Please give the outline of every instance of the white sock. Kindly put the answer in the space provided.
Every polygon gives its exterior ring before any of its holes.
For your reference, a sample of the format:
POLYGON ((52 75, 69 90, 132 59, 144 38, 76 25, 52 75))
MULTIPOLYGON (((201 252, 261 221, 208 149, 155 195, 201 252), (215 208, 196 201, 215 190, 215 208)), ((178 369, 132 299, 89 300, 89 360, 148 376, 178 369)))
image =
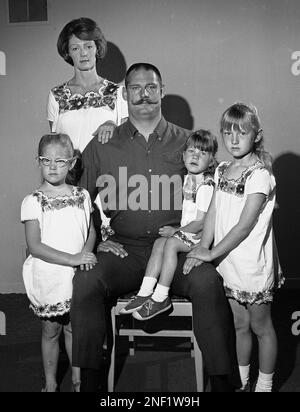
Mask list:
POLYGON ((274 373, 269 374, 265 374, 260 371, 259 370, 259 374, 255 390, 255 392, 272 392, 273 377, 274 373))
POLYGON ((152 296, 152 299, 157 302, 161 302, 165 300, 168 296, 170 287, 164 286, 158 283, 152 296))
POLYGON ((241 377, 242 384, 242 388, 243 390, 246 386, 249 380, 249 378, 250 364, 246 366, 243 366, 239 365, 240 379, 241 377))
POLYGON ((140 296, 148 296, 152 294, 155 286, 157 282, 157 279, 153 277, 151 277, 145 276, 143 279, 142 284, 139 291, 137 295, 140 296))

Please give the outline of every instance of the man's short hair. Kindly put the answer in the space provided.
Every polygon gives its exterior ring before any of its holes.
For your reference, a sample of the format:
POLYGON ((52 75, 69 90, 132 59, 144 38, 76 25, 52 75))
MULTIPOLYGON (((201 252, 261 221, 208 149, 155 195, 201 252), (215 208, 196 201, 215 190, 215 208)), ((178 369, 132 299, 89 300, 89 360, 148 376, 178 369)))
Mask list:
POLYGON ((125 85, 126 89, 128 85, 128 80, 131 73, 131 72, 136 71, 140 69, 143 69, 148 71, 150 70, 154 72, 157 76, 161 86, 162 84, 162 77, 160 72, 157 67, 149 63, 139 62, 140 63, 136 63, 130 66, 127 71, 125 77, 125 85))

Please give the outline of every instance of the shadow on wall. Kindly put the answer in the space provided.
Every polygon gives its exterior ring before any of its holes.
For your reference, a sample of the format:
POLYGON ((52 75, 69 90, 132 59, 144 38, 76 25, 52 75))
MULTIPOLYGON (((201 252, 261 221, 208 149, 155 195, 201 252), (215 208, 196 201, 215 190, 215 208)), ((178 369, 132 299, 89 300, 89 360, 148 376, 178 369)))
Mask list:
POLYGON ((162 100, 162 113, 166 120, 179 126, 189 130, 193 130, 194 124, 194 119, 191 113, 190 107, 188 103, 185 99, 180 96, 176 95, 170 95, 165 96, 162 100))
POLYGON ((280 390, 286 391, 285 387, 289 383, 290 391, 300 392, 299 365, 297 361, 297 351, 299 347, 300 337, 297 330, 297 334, 293 333, 293 324, 292 315, 300 310, 299 294, 299 290, 293 289, 288 289, 282 288, 275 295, 272 307, 272 317, 278 340, 278 354, 274 379, 274 389, 276 392, 280 390), (291 379, 292 375, 295 377, 295 380, 291 379), (291 386, 291 381, 294 384, 291 386))
POLYGON ((118 47, 114 44, 110 42, 107 42, 107 51, 106 55, 102 61, 97 64, 97 71, 100 76, 114 82, 118 84, 122 82, 125 78, 127 67, 126 62, 124 56, 118 47))
POLYGON ((273 169, 277 184, 277 201, 278 207, 275 209, 273 217, 274 221, 274 229, 281 265, 286 278, 294 279, 297 278, 300 280, 299 265, 299 248, 300 230, 299 215, 300 193, 300 156, 293 153, 286 153, 276 158, 273 164, 273 169))

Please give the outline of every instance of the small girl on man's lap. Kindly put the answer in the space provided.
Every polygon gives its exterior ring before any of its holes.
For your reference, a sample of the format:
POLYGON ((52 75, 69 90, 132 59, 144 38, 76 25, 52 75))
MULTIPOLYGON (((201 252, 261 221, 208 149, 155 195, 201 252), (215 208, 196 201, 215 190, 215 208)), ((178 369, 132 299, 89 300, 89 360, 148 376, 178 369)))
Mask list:
POLYGON ((177 255, 181 252, 189 252, 193 246, 200 241, 194 238, 202 230, 204 218, 212 197, 214 186, 213 176, 216 164, 215 156, 218 146, 216 138, 208 131, 200 130, 191 134, 187 141, 183 154, 183 159, 188 173, 185 178, 183 186, 183 193, 184 197, 182 211, 182 216, 180 228, 176 228, 169 226, 162 227, 159 231, 160 238, 155 241, 142 284, 138 294, 119 312, 125 314, 132 313, 137 320, 146 320, 170 309, 172 305, 169 296, 169 291, 177 265, 178 260, 177 255), (158 283, 154 291, 157 280, 158 283))

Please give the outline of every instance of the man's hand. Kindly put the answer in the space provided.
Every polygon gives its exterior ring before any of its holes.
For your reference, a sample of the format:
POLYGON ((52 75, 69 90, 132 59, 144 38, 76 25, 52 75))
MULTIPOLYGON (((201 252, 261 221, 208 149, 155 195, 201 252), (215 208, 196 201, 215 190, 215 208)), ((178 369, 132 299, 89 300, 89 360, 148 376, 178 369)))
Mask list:
POLYGON ((114 122, 110 121, 107 121, 98 127, 98 128, 93 134, 93 136, 98 136, 98 141, 103 144, 107 143, 112 137, 114 131, 117 126, 114 122))
POLYGON ((128 256, 128 254, 125 249, 124 249, 122 244, 109 240, 102 242, 98 245, 97 250, 97 252, 110 252, 122 258, 124 258, 128 256))
POLYGON ((205 262, 211 262, 213 259, 211 250, 210 250, 199 245, 198 245, 192 249, 191 252, 188 253, 187 257, 190 258, 194 258, 199 259, 205 262))
POLYGON ((168 238, 173 236, 174 234, 174 233, 178 230, 170 226, 165 226, 159 229, 159 234, 160 236, 168 238))
POLYGON ((185 262, 183 268, 183 274, 185 275, 189 274, 191 270, 195 267, 199 266, 204 262, 200 260, 195 258, 190 258, 188 257, 185 262))

